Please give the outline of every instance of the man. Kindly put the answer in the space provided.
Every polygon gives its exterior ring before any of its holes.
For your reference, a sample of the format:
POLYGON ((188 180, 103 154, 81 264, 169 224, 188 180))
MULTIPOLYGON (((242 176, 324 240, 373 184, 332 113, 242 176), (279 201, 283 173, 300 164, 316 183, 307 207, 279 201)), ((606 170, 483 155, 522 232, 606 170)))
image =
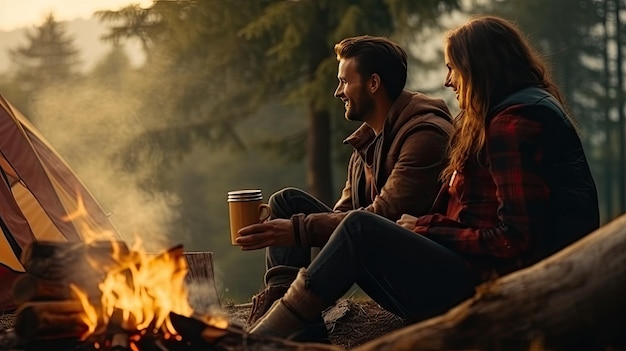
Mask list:
POLYGON ((272 220, 242 228, 237 243, 244 250, 267 248, 267 270, 265 276, 266 288, 253 298, 253 306, 246 324, 250 327, 267 311, 274 301, 282 297, 297 274, 300 267, 307 267, 311 261, 311 248, 324 246, 333 231, 351 210, 364 209, 395 221, 404 213, 420 216, 428 213, 440 186, 438 179, 440 172, 446 165, 445 153, 453 129, 449 111, 444 101, 404 90, 407 74, 407 54, 401 47, 384 37, 359 36, 343 40, 334 47, 338 62, 338 86, 334 95, 344 103, 346 119, 364 123, 343 142, 354 147, 348 166, 348 176, 341 197, 332 209, 310 195, 298 189, 287 188, 271 196, 269 203, 272 210, 272 220))

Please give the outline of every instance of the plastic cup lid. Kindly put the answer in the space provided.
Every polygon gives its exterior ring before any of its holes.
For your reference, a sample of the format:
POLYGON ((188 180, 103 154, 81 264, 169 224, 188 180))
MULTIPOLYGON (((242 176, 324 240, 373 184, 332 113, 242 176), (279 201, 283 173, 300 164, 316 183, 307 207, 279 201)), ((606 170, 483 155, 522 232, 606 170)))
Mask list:
POLYGON ((257 195, 261 194, 261 190, 257 189, 245 189, 243 190, 239 190, 229 191, 228 194, 229 196, 233 195, 235 196, 239 196, 244 195, 242 196, 251 195, 257 195))

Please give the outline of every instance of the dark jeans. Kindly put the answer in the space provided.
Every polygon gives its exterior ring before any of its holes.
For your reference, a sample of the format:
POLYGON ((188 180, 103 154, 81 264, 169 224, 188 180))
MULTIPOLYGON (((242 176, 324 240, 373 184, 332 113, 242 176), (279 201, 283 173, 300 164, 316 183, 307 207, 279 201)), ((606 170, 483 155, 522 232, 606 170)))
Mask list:
POLYGON ((422 320, 442 313, 472 295, 477 282, 464 259, 448 249, 385 218, 366 211, 353 211, 341 222, 319 254, 307 268, 309 279, 307 286, 313 293, 329 302, 334 302, 346 293, 355 283, 383 308, 409 321, 422 320))
MULTIPOLYGON (((268 247, 266 250, 266 284, 289 285, 294 278, 299 268, 308 266, 311 262, 311 248, 294 246, 292 247, 268 247)), ((311 195, 299 189, 290 187, 281 190, 273 194, 270 198, 268 202, 272 212, 272 219, 277 218, 284 218, 289 219, 292 215, 300 213, 308 214, 312 213, 331 212, 332 209, 311 195)))

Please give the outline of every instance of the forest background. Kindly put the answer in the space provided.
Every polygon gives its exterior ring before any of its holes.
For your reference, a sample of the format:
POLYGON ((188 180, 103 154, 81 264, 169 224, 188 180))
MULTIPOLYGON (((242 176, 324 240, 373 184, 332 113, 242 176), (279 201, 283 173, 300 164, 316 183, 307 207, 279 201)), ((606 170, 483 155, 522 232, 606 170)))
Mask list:
POLYGON ((599 192, 603 224, 626 211, 626 131, 623 46, 626 0, 253 0, 163 0, 146 7, 135 5, 94 14, 108 30, 101 40, 110 48, 87 70, 81 69, 81 49, 74 41, 74 35, 51 13, 40 25, 26 31, 23 43, 6 48, 12 63, 0 76, 0 93, 28 117, 74 169, 107 211, 126 240, 140 240, 148 250, 159 250, 182 243, 187 251, 213 251, 217 286, 222 299, 244 302, 263 285, 264 251, 244 252, 230 245, 226 193, 233 189, 262 188, 265 198, 283 187, 296 186, 311 192, 332 206, 343 186, 350 147, 341 143, 359 125, 345 120, 343 104, 332 95, 336 86, 337 63, 332 46, 345 37, 364 34, 386 36, 402 44, 410 53, 408 88, 444 98, 454 112, 459 110, 452 94, 443 88, 444 74, 442 42, 444 32, 474 14, 496 14, 517 22, 548 59, 572 113, 577 120, 599 192), (139 45, 143 59, 139 65, 132 61, 124 47, 130 42, 139 45))

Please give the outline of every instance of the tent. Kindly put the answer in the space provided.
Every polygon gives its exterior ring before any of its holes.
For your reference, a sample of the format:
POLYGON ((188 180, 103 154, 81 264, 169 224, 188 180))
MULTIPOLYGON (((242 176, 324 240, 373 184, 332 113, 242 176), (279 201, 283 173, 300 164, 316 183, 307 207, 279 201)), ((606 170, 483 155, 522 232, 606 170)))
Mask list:
POLYGON ((0 225, 2 233, 0 237, 0 312, 16 308, 12 302, 11 293, 13 281, 25 271, 19 259, 23 249, 30 243, 37 241, 86 241, 84 228, 89 228, 95 233, 107 233, 114 238, 119 238, 118 233, 101 207, 68 165, 26 118, 9 103, 4 97, 0 94, 0 171, 2 178, 0 182, 0 225), (80 207, 80 222, 68 220, 71 214, 76 214, 80 207))

